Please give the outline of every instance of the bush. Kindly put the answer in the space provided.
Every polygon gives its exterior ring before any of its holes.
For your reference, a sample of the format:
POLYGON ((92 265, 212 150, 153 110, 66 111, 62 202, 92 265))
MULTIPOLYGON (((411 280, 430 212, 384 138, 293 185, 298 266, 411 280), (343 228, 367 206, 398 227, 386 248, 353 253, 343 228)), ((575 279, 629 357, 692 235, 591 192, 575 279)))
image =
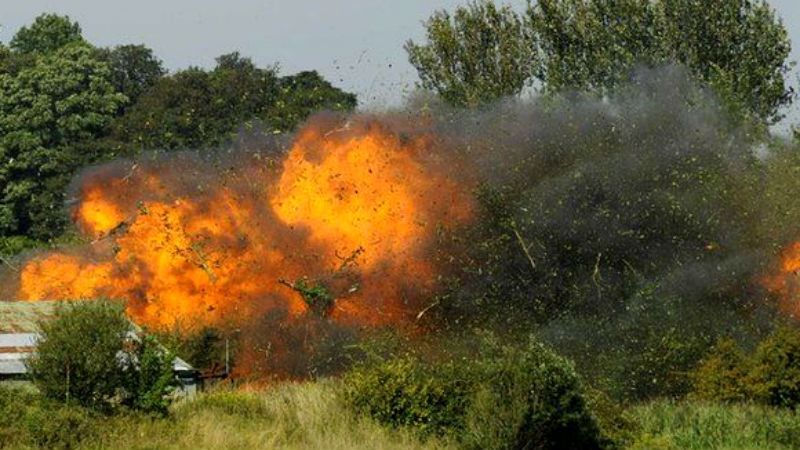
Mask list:
POLYGON ((0 386, 0 415, 3 419, 0 425, 0 448, 38 447, 51 449, 74 448, 84 441, 91 438, 95 433, 92 412, 81 407, 65 405, 45 399, 34 390, 21 387, 11 388, 0 386))
POLYGON ((746 381, 752 396, 755 400, 774 406, 795 408, 800 406, 800 328, 785 326, 779 328, 769 337, 760 344, 752 358, 752 366, 746 381))
POLYGON ((730 340, 720 341, 692 374, 694 384, 693 396, 700 399, 719 401, 753 401, 772 406, 794 408, 800 407, 800 328, 793 326, 781 326, 760 343, 753 354, 746 355, 730 340))
POLYGON ((439 435, 451 437, 467 448, 596 448, 602 447, 600 432, 584 400, 581 384, 570 363, 532 339, 526 347, 518 348, 492 344, 476 358, 462 358, 433 364, 408 356, 373 365, 363 365, 351 371, 346 380, 348 403, 358 411, 386 424, 413 427, 424 435, 439 435))
POLYGON ((124 388, 127 394, 124 400, 125 405, 137 410, 159 414, 166 414, 170 401, 168 395, 177 385, 177 381, 173 373, 172 356, 162 348, 158 342, 152 336, 143 336, 140 341, 136 342, 130 351, 135 365, 133 369, 125 372, 128 376, 124 388))
POLYGON ((700 399, 712 400, 729 402, 746 400, 749 396, 747 384, 745 380, 748 372, 748 362, 745 355, 732 339, 722 339, 711 349, 706 357, 691 375, 693 386, 692 397, 700 399))
POLYGON ((37 352, 27 363, 34 383, 47 398, 110 412, 115 406, 123 405, 142 410, 162 413, 166 411, 167 403, 166 397, 175 383, 172 373, 171 358, 152 338, 145 336, 139 341, 130 338, 134 325, 126 318, 122 304, 99 300, 63 304, 58 307, 53 318, 39 321, 40 337, 37 347, 37 352))
POLYGON ((106 408, 124 384, 124 377, 120 367, 119 355, 125 350, 124 343, 133 327, 125 315, 122 305, 103 301, 69 303, 59 306, 52 319, 44 319, 39 322, 40 336, 36 354, 28 360, 29 370, 36 385, 46 397, 67 402, 73 401, 81 405, 94 408, 106 408))

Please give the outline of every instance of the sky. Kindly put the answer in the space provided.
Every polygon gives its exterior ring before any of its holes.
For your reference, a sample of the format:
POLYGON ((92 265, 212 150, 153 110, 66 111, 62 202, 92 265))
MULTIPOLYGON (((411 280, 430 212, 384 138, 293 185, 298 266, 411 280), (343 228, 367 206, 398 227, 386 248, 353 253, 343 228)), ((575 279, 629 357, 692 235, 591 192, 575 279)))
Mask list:
MULTIPOLYGON (((85 37, 95 45, 144 44, 153 49, 168 69, 174 71, 188 66, 213 67, 215 57, 235 50, 264 66, 279 63, 283 75, 303 70, 317 70, 337 87, 356 93, 363 108, 380 109, 399 104, 404 94, 413 88, 417 79, 415 70, 409 65, 403 45, 408 38, 420 41, 424 36, 423 21, 438 9, 452 9, 466 0, 137 0, 3 0, 0 9, 0 41, 8 42, 19 27, 30 23, 42 12, 64 13, 80 23, 85 37)), ((796 0, 769 0, 784 21, 795 46, 790 59, 800 60, 800 3, 796 0)), ((798 71, 796 67, 788 79, 794 87, 798 85, 798 71)), ((523 11, 525 0, 504 1, 523 11)), ((791 107, 790 116, 800 118, 800 107, 791 107)))

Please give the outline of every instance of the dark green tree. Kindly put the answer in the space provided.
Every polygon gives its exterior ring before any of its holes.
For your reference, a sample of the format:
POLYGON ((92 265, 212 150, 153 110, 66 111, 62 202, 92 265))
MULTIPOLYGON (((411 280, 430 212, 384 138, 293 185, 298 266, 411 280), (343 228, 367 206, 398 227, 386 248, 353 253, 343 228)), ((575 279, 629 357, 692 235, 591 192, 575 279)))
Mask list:
POLYGON ((505 96, 518 94, 535 73, 536 52, 522 18, 508 6, 496 7, 491 1, 481 0, 456 9, 452 17, 447 11, 438 11, 426 22, 427 44, 421 45, 409 40, 405 46, 410 62, 417 70, 424 88, 437 91, 447 102, 456 105, 476 105, 505 96))
POLYGON ((110 71, 108 65, 97 59, 95 50, 84 44, 78 43, 63 47, 50 54, 38 56, 33 64, 16 74, 0 73, 0 214, 0 234, 24 234, 34 238, 49 238, 60 233, 66 219, 62 211, 64 202, 64 189, 75 170, 95 158, 89 144, 101 134, 125 99, 124 95, 116 92, 110 81, 110 71))
POLYGON ((76 43, 85 42, 82 36, 80 25, 76 22, 72 22, 68 16, 60 16, 56 14, 45 13, 37 17, 31 25, 21 27, 10 42, 10 46, 13 51, 24 54, 44 54, 53 52, 67 45, 76 43))
POLYGON ((628 78, 629 72, 636 63, 653 64, 666 60, 666 43, 657 31, 663 26, 655 8, 649 0, 621 0, 599 1, 575 0, 540 0, 529 6, 527 13, 528 24, 542 55, 542 65, 540 76, 546 90, 559 91, 567 89, 588 90, 600 90, 614 86, 628 78))
POLYGON ((260 119, 266 122, 275 130, 286 131, 291 130, 312 114, 320 110, 351 111, 357 106, 357 99, 355 94, 345 92, 333 86, 315 71, 304 71, 296 74, 282 77, 278 80, 278 91, 275 103, 261 113, 260 119))
POLYGON ((35 355, 27 361, 34 383, 45 396, 61 401, 74 402, 85 406, 102 409, 108 407, 108 402, 118 394, 118 390, 124 385, 125 375, 121 368, 120 355, 124 354, 126 341, 133 330, 132 325, 125 316, 123 305, 114 303, 98 301, 65 304, 56 309, 53 319, 44 319, 39 323, 40 337, 35 355))
POLYGON ((355 96, 335 88, 315 72, 302 72, 297 75, 278 77, 277 67, 259 68, 249 59, 235 52, 217 57, 217 66, 211 71, 192 68, 159 79, 112 127, 112 138, 115 143, 131 152, 148 149, 177 149, 215 147, 229 142, 242 125, 262 123, 273 131, 289 131, 312 113, 321 109, 350 110, 356 106, 355 96))
POLYGON ((142 93, 156 83, 166 72, 161 62, 153 53, 151 49, 143 45, 121 45, 113 48, 100 50, 101 58, 108 63, 111 71, 111 80, 116 90, 128 97, 130 104, 135 103, 142 93))
POLYGON ((663 17, 666 39, 669 44, 668 57, 689 67, 697 78, 713 87, 724 99, 741 112, 763 120, 776 121, 780 119, 779 108, 791 102, 793 91, 786 83, 785 76, 791 67, 787 60, 791 50, 791 43, 786 29, 772 7, 764 0, 660 0, 658 14, 663 17))

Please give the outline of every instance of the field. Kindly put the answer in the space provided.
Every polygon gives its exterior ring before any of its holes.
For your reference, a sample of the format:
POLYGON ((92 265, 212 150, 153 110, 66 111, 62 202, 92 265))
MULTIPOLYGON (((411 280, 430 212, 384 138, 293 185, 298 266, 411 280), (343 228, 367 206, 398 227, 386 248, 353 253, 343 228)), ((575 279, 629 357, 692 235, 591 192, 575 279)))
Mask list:
MULTIPOLYGON (((266 448, 295 449, 439 449, 456 448, 455 444, 438 438, 419 439, 412 431, 384 427, 367 418, 355 416, 342 401, 340 381, 323 380, 318 382, 290 383, 259 389, 218 389, 175 404, 168 418, 159 418, 136 414, 126 414, 109 417, 101 416, 76 408, 50 406, 31 390, 18 388, 0 390, 0 409, 4 419, 0 425, 0 447, 12 449, 55 448, 100 449, 243 449, 266 448)), ((630 421, 618 448, 647 449, 787 449, 800 447, 800 414, 791 411, 744 405, 660 401, 630 408, 624 413, 630 421)))

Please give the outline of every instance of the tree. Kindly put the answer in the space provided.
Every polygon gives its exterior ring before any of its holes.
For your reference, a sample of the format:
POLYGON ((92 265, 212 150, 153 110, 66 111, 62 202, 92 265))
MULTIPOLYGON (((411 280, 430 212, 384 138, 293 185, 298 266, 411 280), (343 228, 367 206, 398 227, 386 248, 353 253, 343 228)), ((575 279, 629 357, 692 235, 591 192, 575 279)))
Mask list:
POLYGON ((138 336, 133 325, 127 318, 122 304, 101 300, 76 302, 59 305, 53 318, 44 318, 39 322, 40 334, 36 352, 27 362, 33 381, 45 396, 59 401, 74 402, 87 407, 108 411, 117 404, 148 412, 165 413, 169 400, 167 396, 177 383, 172 372, 171 355, 162 348, 154 338, 147 335, 138 336))
POLYGON ((714 88, 738 117, 751 117, 762 123, 771 123, 780 119, 779 109, 792 100, 792 90, 786 84, 790 43, 786 29, 766 1, 757 0, 539 0, 528 5, 524 20, 507 7, 498 10, 487 0, 457 9, 453 21, 444 11, 436 12, 426 24, 428 44, 422 47, 410 42, 406 45, 410 62, 417 68, 423 88, 436 90, 447 101, 457 105, 482 103, 519 92, 525 82, 538 81, 545 92, 574 90, 606 95, 628 80, 635 67, 640 64, 651 66, 673 63, 685 64, 699 82, 714 88))
POLYGON ((42 54, 51 53, 67 45, 77 43, 84 43, 79 24, 71 21, 69 17, 46 13, 38 16, 30 26, 23 26, 15 35, 10 42, 10 46, 13 51, 24 54, 42 54))
POLYGON ((126 350, 133 364, 124 372, 126 376, 123 388, 126 394, 123 400, 123 404, 136 410, 159 414, 166 414, 171 398, 168 396, 178 384, 173 372, 172 355, 163 348, 153 336, 145 335, 130 344, 126 350))
POLYGON ((541 79, 547 89, 554 91, 573 89, 593 91, 603 94, 627 80, 635 65, 641 63, 651 65, 676 62, 687 66, 699 81, 714 88, 736 112, 767 122, 779 120, 778 109, 791 101, 791 91, 784 78, 789 69, 787 58, 790 52, 790 43, 786 29, 766 2, 757 0, 628 0, 598 1, 575 0, 541 0, 528 7, 527 15, 544 61, 541 79))
POLYGON ((791 50, 791 42, 787 31, 773 9, 763 0, 662 0, 657 5, 657 14, 663 17, 669 59, 685 64, 699 80, 710 85, 735 108, 764 121, 775 122, 780 119, 779 108, 790 103, 793 95, 792 89, 786 84, 785 77, 790 68, 787 59, 791 50))
POLYGON ((225 69, 209 72, 196 68, 190 68, 162 78, 149 90, 140 97, 138 102, 130 107, 126 113, 112 125, 112 139, 127 147, 129 152, 148 149, 162 149, 166 150, 211 147, 216 147, 228 141, 239 125, 255 116, 259 103, 265 102, 275 88, 275 74, 268 70, 241 72, 225 69))
POLYGON ((481 0, 456 9, 453 17, 445 11, 438 11, 425 23, 428 43, 420 46, 409 39, 405 46, 410 62, 417 70, 424 88, 437 91, 445 100, 454 105, 477 105, 500 97, 518 94, 535 73, 536 53, 522 19, 508 6, 498 8, 491 1, 481 0))
POLYGON ((287 131, 291 130, 312 114, 320 110, 351 111, 357 106, 357 98, 355 94, 346 92, 334 87, 315 71, 304 71, 293 75, 282 77, 278 80, 278 92, 276 101, 272 106, 261 113, 261 119, 272 126, 275 130, 287 131))
POLYGON ((125 99, 124 95, 117 93, 110 81, 110 71, 108 65, 97 59, 95 51, 85 44, 79 43, 63 47, 50 54, 39 56, 30 67, 23 68, 16 74, 0 73, 0 214, 0 234, 24 234, 34 238, 50 238, 61 232, 66 219, 62 211, 65 188, 76 169, 98 156, 85 149, 93 147, 89 144, 101 134, 125 99))
POLYGON ((659 40, 657 31, 662 25, 650 0, 622 0, 600 1, 572 0, 541 0, 530 6, 527 11, 528 24, 542 55, 542 65, 540 76, 546 90, 561 91, 566 89, 587 90, 600 90, 614 86, 627 78, 630 70, 637 63, 654 64, 665 60, 664 40, 659 40))
POLYGON ((45 396, 61 401, 72 402, 94 408, 107 408, 109 400, 116 396, 124 383, 124 374, 120 367, 120 356, 125 352, 125 343, 133 329, 125 315, 123 305, 102 301, 65 304, 57 308, 53 318, 39 322, 40 334, 36 352, 27 362, 33 381, 45 396))
POLYGON ((350 110, 356 106, 355 95, 344 92, 334 87, 315 72, 302 72, 294 76, 279 77, 277 67, 259 68, 249 59, 235 52, 217 57, 217 66, 211 71, 192 68, 159 79, 112 127, 112 138, 120 147, 127 147, 130 152, 146 149, 177 149, 218 147, 229 141, 243 124, 261 122, 276 131, 288 131, 295 127, 310 114, 321 109, 350 110))
POLYGON ((111 80, 117 92, 124 94, 129 100, 130 105, 135 103, 142 93, 153 85, 166 74, 161 61, 155 57, 151 49, 143 45, 121 45, 113 48, 101 50, 101 58, 109 65, 111 72, 111 80))

